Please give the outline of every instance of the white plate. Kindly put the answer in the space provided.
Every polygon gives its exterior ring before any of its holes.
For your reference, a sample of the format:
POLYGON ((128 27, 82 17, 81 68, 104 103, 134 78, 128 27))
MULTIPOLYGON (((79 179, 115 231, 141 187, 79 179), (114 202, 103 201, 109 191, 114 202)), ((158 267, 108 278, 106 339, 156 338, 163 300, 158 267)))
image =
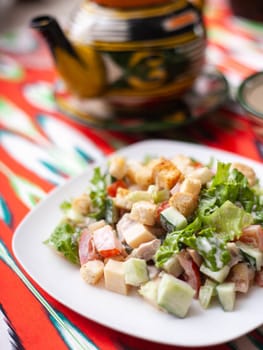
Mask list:
MULTIPOLYGON (((263 323, 263 313, 258 311, 263 303, 263 293, 262 289, 254 287, 249 294, 244 297, 238 297, 234 312, 224 312, 218 304, 207 310, 202 310, 197 301, 193 302, 188 315, 185 319, 180 319, 160 311, 156 309, 141 298, 133 295, 127 296, 119 295, 101 288, 88 285, 81 279, 78 268, 72 265, 56 254, 43 243, 57 224, 61 216, 59 206, 61 202, 82 193, 88 184, 88 180, 92 173, 91 167, 87 172, 71 180, 48 195, 23 221, 16 230, 13 239, 13 250, 16 257, 27 272, 44 290, 61 303, 85 317, 116 330, 141 338, 152 341, 166 344, 184 346, 209 346, 229 341, 242 335, 254 329, 263 323)), ((145 155, 163 155, 168 157, 179 153, 191 156, 204 162, 208 162, 212 157, 226 162, 235 160, 244 162, 254 168, 259 177, 263 178, 263 166, 257 162, 229 153, 193 144, 170 141, 153 140, 138 143, 122 149, 118 152, 130 158, 140 159, 145 155)))

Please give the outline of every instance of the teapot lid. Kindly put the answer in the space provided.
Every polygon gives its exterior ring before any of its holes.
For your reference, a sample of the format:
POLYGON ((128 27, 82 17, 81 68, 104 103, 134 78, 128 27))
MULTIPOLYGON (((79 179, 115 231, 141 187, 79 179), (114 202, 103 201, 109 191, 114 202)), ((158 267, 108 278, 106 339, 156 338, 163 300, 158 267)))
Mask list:
POLYGON ((147 6, 158 5, 171 2, 171 0, 91 0, 91 1, 104 6, 115 8, 126 8, 143 7, 147 6))

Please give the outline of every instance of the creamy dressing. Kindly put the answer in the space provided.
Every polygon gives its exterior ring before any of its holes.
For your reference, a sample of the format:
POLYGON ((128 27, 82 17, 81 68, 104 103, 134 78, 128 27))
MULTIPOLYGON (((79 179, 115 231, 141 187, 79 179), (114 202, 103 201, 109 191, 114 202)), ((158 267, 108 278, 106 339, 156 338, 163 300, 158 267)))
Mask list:
POLYGON ((263 114, 263 75, 260 75, 253 79, 253 84, 252 81, 247 85, 245 92, 245 102, 255 111, 263 114))

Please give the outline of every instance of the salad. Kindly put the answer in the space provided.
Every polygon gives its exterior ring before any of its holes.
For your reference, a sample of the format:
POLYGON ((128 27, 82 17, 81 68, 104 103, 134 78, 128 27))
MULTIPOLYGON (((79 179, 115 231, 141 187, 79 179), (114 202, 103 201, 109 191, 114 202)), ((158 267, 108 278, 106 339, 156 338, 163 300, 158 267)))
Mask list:
POLYGON ((116 154, 110 158, 106 169, 96 167, 86 189, 80 196, 64 201, 61 205, 63 217, 45 242, 71 262, 80 266, 80 274, 84 281, 93 285, 102 282, 107 290, 126 295, 133 289, 137 290, 138 294, 157 308, 182 318, 186 316, 193 300, 197 299, 203 309, 209 308, 214 300, 218 301, 224 311, 232 311, 235 307, 235 301, 239 294, 246 294, 254 284, 263 288, 263 202, 262 191, 254 170, 246 164, 234 163, 212 162, 217 164, 206 165, 187 156, 180 154, 170 158, 162 157, 146 157, 141 161, 126 158, 116 154))

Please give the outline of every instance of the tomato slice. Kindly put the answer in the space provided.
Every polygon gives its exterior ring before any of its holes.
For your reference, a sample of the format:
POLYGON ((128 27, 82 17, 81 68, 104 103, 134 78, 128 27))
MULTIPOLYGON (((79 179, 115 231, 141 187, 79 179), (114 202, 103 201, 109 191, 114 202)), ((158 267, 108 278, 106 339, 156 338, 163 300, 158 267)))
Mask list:
POLYGON ((260 226, 262 225, 251 225, 243 229, 240 239, 243 243, 249 244, 256 248, 257 248, 262 251, 263 251, 263 228, 260 226))
POLYGON ((184 280, 196 291, 195 298, 197 298, 199 293, 199 291, 201 284, 201 277, 199 269, 197 265, 193 260, 190 255, 186 250, 182 250, 178 255, 179 262, 182 267, 184 270, 184 280))
POLYGON ((107 191, 108 195, 112 197, 116 197, 117 192, 118 188, 127 188, 127 187, 126 183, 122 180, 117 180, 115 181, 107 187, 107 191))
POLYGON ((96 250, 92 234, 90 232, 86 227, 82 232, 80 237, 79 244, 79 254, 80 264, 82 265, 91 260, 100 259, 100 256, 96 250))

